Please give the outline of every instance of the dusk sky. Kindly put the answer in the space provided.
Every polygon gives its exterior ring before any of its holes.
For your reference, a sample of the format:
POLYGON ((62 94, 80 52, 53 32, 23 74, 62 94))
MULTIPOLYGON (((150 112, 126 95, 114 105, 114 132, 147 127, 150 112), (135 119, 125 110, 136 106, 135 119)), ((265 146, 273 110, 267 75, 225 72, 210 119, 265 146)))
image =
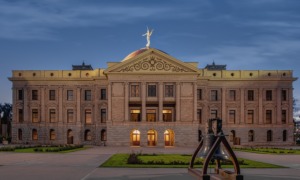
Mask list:
MULTIPOLYGON (((0 71, 0 103, 11 102, 11 83, 7 78, 11 76, 11 70, 70 70, 72 66, 84 62, 91 65, 95 68, 107 68, 106 61, 120 61, 132 51, 145 47, 147 39, 141 35, 146 32, 147 26, 154 29, 151 39, 151 47, 159 49, 182 61, 194 61, 199 62, 199 68, 203 68, 214 61, 218 64, 226 64, 228 70, 294 70, 294 77, 300 77, 300 0, 175 0, 166 1, 158 0, 140 1, 134 0, 19 0, 0 0, 0 58, 1 62, 0 71)), ((300 80, 294 82, 294 97, 300 101, 300 80)))

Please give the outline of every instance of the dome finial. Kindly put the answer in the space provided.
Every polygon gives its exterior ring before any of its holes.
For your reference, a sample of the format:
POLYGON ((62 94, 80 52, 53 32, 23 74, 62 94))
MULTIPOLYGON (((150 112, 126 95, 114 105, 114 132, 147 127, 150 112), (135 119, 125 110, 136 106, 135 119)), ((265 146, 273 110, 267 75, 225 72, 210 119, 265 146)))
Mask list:
POLYGON ((147 25, 147 32, 141 36, 146 36, 147 41, 146 48, 148 49, 150 46, 150 38, 154 30, 152 28, 151 32, 148 27, 147 25))

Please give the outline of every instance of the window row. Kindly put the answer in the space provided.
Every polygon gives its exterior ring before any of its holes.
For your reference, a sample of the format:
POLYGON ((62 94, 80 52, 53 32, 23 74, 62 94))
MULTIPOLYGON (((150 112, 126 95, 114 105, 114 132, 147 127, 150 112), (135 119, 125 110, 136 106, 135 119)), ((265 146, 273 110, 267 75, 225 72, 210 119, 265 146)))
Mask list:
MULTIPOLYGON (((149 122, 157 122, 159 113, 158 115, 157 109, 146 109, 146 121, 149 122)), ((163 122, 173 122, 174 120, 174 114, 173 109, 163 109, 162 112, 163 122)), ((139 108, 135 109, 131 109, 130 112, 130 121, 135 122, 141 122, 141 109, 137 109, 139 108)))
MULTIPOLYGON (((256 118, 255 117, 255 111, 253 110, 247 110, 246 119, 246 123, 249 124, 253 124, 256 122, 254 122, 256 118)), ((236 123, 237 115, 237 111, 235 110, 229 110, 228 113, 227 122, 230 123, 236 123)), ((272 124, 274 119, 273 118, 273 111, 271 110, 266 110, 265 113, 265 124, 272 124)), ((282 124, 286 124, 287 122, 287 110, 283 109, 285 110, 281 110, 281 122, 282 124)), ((199 123, 202 123, 202 118, 203 120, 202 113, 202 109, 197 109, 197 119, 199 123)), ((218 110, 214 109, 213 108, 210 112, 210 118, 218 118, 218 110)))
MULTIPOLYGON (((140 97, 141 95, 141 88, 139 83, 134 83, 130 85, 130 97, 140 97)), ((150 83, 148 84, 147 85, 147 97, 157 97, 158 93, 157 94, 158 88, 156 83, 150 83)), ((165 84, 164 87, 164 97, 174 97, 175 95, 175 93, 174 84, 165 84)))
MULTIPOLYGON (((92 141, 92 133, 88 128, 84 133, 84 141, 92 141)), ((72 130, 69 129, 67 133, 68 143, 69 144, 73 144, 73 134, 72 130)), ((49 134, 49 140, 56 140, 57 138, 56 133, 54 129, 50 129, 49 134)), ((38 131, 36 129, 32 129, 31 135, 31 139, 34 140, 38 140, 38 131)), ((107 130, 103 129, 101 131, 101 138, 100 136, 101 141, 106 141, 107 139, 106 131, 107 130)), ((23 140, 23 133, 22 129, 18 129, 18 140, 23 140)))
MULTIPOLYGON (((166 130, 165 130, 163 135, 164 137, 164 142, 165 146, 174 146, 175 139, 175 135, 173 130, 169 129, 168 129, 166 130)), ((155 146, 157 145, 158 135, 157 131, 152 129, 147 131, 147 145, 150 146, 155 146)), ((132 130, 130 134, 130 138, 131 146, 140 146, 140 144, 141 134, 139 130, 135 129, 133 130, 132 130)))
MULTIPOLYGON (((56 111, 56 109, 49 109, 48 121, 51 123, 54 123, 58 122, 58 117, 56 111)), ((32 109, 31 114, 31 121, 34 123, 39 123, 41 120, 39 113, 39 109, 32 109)), ((92 124, 92 110, 90 109, 85 109, 84 112, 84 120, 85 124, 92 124)), ((66 117, 67 123, 74 123, 75 121, 74 110, 72 109, 67 109, 66 112, 66 117)), ((107 114, 106 109, 100 109, 100 117, 101 123, 105 123, 107 119, 107 114)), ((18 109, 18 120, 20 123, 24 122, 24 114, 23 109, 18 109)))
MULTIPOLYGON (((72 90, 67 90, 66 93, 66 100, 71 101, 75 100, 74 95, 74 91, 72 90)), ((91 101, 92 99, 92 91, 90 90, 84 90, 84 100, 87 101, 91 101)), ((39 94, 38 90, 32 90, 31 93, 31 100, 39 100, 39 94)), ((57 96, 56 94, 56 90, 49 90, 49 101, 56 100, 57 96)), ((100 89, 100 100, 106 100, 107 98, 107 96, 106 89, 100 89)), ((18 90, 18 100, 23 100, 24 96, 24 94, 23 90, 18 90)))
MULTIPOLYGON (((219 95, 220 93, 220 91, 216 90, 211 90, 210 93, 210 100, 213 101, 219 101, 221 96, 219 95)), ((246 93, 247 93, 246 96, 247 101, 253 101, 255 100, 255 96, 257 96, 254 90, 247 90, 246 93)), ((228 94, 228 100, 231 101, 236 101, 237 99, 237 91, 235 90, 229 90, 227 96, 228 94)), ((268 101, 272 101, 273 99, 273 91, 271 90, 266 90, 265 93, 265 100, 268 101)), ((287 90, 281 90, 281 101, 287 101, 288 99, 288 94, 287 90)), ((197 100, 204 100, 203 95, 203 90, 201 89, 197 89, 197 100)))

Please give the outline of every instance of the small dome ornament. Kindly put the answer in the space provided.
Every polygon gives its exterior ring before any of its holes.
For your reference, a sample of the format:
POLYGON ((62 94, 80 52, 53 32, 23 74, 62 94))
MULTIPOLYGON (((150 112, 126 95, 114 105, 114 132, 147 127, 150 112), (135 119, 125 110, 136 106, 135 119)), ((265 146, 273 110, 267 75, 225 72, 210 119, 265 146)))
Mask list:
POLYGON ((150 45, 150 38, 154 30, 152 29, 153 30, 149 30, 148 26, 147 28, 147 32, 141 36, 146 36, 147 41, 146 48, 149 49, 150 45))

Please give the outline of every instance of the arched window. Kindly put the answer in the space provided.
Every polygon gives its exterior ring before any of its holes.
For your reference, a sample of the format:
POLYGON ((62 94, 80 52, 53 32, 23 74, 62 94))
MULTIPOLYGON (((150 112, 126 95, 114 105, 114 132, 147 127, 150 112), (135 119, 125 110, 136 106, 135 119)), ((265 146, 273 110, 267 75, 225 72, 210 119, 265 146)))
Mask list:
POLYGON ((55 132, 52 128, 50 131, 50 140, 55 140, 56 138, 55 132))
POLYGON ((235 138, 235 134, 236 135, 234 130, 232 130, 230 131, 229 140, 230 142, 234 142, 235 138))
POLYGON ((32 132, 32 140, 38 140, 38 134, 36 129, 33 129, 32 132))
POLYGON ((174 146, 174 131, 170 129, 166 130, 165 130, 164 134, 165 146, 174 146))
POLYGON ((155 130, 150 130, 147 132, 148 146, 156 146, 157 135, 155 130))
POLYGON ((254 142, 254 131, 252 130, 251 129, 248 133, 248 142, 254 142))
POLYGON ((131 145, 134 146, 140 146, 140 131, 135 129, 135 131, 134 129, 131 133, 130 139, 131 137, 131 145))
POLYGON ((106 141, 107 140, 106 131, 107 130, 103 129, 101 131, 101 141, 106 141))
POLYGON ((21 141, 23 136, 22 135, 22 129, 18 129, 18 140, 20 140, 21 141))
POLYGON ((282 136, 283 141, 287 141, 287 130, 283 130, 283 135, 282 133, 283 138, 282 136))
POLYGON ((92 140, 91 131, 89 130, 85 130, 84 139, 86 141, 91 141, 92 140))
POLYGON ((273 137, 272 136, 272 132, 273 131, 269 130, 267 132, 267 141, 270 142, 271 142, 273 137))

